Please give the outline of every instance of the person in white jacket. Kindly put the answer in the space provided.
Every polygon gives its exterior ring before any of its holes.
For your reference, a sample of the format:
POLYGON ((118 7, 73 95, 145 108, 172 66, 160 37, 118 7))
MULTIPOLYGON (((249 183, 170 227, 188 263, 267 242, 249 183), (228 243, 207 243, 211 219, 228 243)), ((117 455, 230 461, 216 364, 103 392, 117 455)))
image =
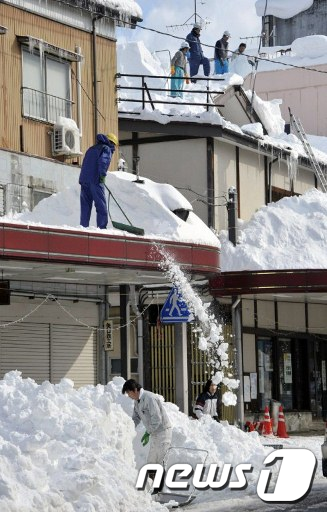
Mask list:
POLYGON ((132 418, 136 427, 141 421, 146 429, 141 441, 144 447, 150 441, 150 447, 147 459, 147 463, 153 463, 162 464, 166 453, 171 444, 172 432, 172 427, 162 401, 159 396, 149 391, 144 390, 140 384, 133 379, 129 379, 123 384, 122 393, 127 395, 135 401, 133 414, 132 418))

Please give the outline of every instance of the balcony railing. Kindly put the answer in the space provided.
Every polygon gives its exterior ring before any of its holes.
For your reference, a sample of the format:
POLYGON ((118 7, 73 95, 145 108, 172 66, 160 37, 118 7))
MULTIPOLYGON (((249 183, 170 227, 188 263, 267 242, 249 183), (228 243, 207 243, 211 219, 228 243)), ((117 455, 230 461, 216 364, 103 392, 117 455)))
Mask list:
POLYGON ((72 118, 72 108, 73 102, 65 98, 62 98, 40 91, 26 87, 22 87, 21 91, 22 103, 22 116, 52 123, 57 121, 58 116, 69 118, 72 118))
MULTIPOLYGON (((217 87, 215 83, 224 81, 224 78, 201 77, 196 77, 197 88, 183 89, 183 99, 179 98, 178 101, 170 96, 172 92, 182 92, 179 90, 171 89, 171 76, 143 75, 139 75, 116 73, 116 79, 117 83, 116 87, 116 91, 118 91, 117 102, 141 103, 144 110, 146 104, 150 104, 153 110, 155 110, 155 105, 172 105, 179 106, 181 105, 202 107, 208 111, 210 107, 215 107, 213 97, 225 93, 217 87), (122 78, 128 79, 124 82, 131 85, 124 85, 118 82, 122 78), (152 85, 158 83, 157 87, 149 86, 150 81, 152 85), (120 91, 130 91, 120 95, 120 91), (164 87, 160 86, 164 81, 164 87), (134 83, 139 85, 133 85, 134 83)), ((125 110, 119 109, 119 113, 132 113, 125 110)), ((182 80, 187 81, 186 76, 182 80)))

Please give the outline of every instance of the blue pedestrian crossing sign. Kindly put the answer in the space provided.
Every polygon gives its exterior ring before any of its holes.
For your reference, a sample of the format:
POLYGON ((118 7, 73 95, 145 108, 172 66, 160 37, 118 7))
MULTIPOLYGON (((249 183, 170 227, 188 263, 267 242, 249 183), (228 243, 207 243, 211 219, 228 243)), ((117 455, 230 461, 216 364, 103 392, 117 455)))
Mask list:
POLYGON ((162 308, 160 315, 160 319, 162 323, 181 323, 190 321, 192 318, 187 306, 182 297, 182 295, 178 292, 177 288, 173 287, 170 292, 162 308))

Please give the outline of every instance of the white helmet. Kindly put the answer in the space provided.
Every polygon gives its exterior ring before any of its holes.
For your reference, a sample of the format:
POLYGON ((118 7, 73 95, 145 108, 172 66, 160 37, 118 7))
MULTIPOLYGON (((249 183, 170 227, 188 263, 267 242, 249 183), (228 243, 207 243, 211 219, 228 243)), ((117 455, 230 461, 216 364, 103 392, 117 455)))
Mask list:
POLYGON ((185 42, 182 42, 180 46, 180 50, 184 49, 185 48, 189 49, 190 47, 188 42, 187 41, 183 41, 185 42))
POLYGON ((195 22, 193 26, 193 28, 198 29, 202 29, 202 27, 201 23, 197 22, 195 22))
POLYGON ((226 36, 231 37, 231 35, 229 31, 227 30, 225 31, 224 31, 223 35, 226 36))

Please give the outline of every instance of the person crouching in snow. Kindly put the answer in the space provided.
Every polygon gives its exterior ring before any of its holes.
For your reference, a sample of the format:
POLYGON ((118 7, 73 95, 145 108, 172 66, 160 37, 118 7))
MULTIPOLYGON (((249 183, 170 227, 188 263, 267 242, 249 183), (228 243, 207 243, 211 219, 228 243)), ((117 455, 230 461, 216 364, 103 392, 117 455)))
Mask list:
POLYGON ((219 421, 219 415, 220 401, 217 386, 209 379, 206 383, 204 387, 203 391, 198 397, 195 404, 193 411, 197 419, 199 419, 205 415, 210 415, 214 420, 219 421))
MULTIPOLYGON (((141 421, 147 430, 141 440, 144 447, 150 441, 150 447, 147 459, 147 463, 153 463, 162 464, 167 450, 171 447, 172 431, 172 427, 162 402, 158 395, 143 389, 140 384, 133 379, 129 379, 124 384, 122 390, 122 394, 127 394, 129 398, 134 399, 134 409, 132 418, 136 427, 141 421)), ((149 477, 154 479, 155 473, 149 472, 149 477)), ((153 494, 159 491, 158 488, 153 494)))
POLYGON ((186 42, 182 42, 179 49, 171 60, 171 97, 183 97, 183 92, 182 92, 184 84, 184 76, 187 85, 189 82, 186 66, 187 66, 187 60, 186 55, 189 49, 189 44, 186 42))
POLYGON ((89 148, 86 152, 83 161, 79 178, 79 184, 81 185, 80 198, 80 225, 88 228, 90 220, 93 201, 96 209, 96 217, 97 227, 101 229, 106 229, 108 222, 108 212, 105 193, 105 178, 118 142, 117 136, 111 133, 107 135, 101 134, 97 134, 97 143, 89 148))

